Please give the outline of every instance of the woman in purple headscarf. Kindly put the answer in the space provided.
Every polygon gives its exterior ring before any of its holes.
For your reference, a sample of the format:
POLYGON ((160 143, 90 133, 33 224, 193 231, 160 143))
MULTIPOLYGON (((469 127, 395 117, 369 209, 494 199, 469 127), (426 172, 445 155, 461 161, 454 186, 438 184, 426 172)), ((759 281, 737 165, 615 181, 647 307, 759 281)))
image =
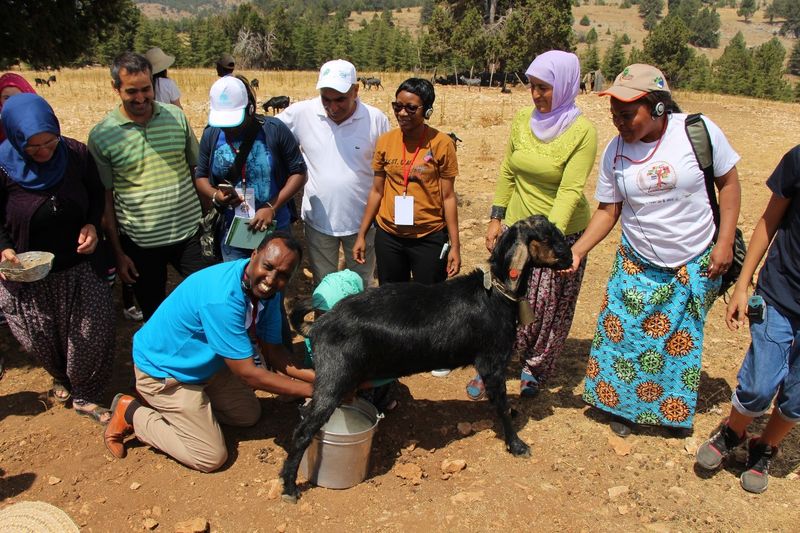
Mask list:
POLYGON ((36 357, 53 378, 53 394, 58 401, 67 402, 71 397, 74 410, 100 423, 108 423, 110 412, 99 405, 111 377, 114 339, 112 299, 109 287, 95 274, 89 260, 98 245, 97 235, 104 206, 104 193, 94 161, 83 143, 61 136, 59 123, 50 105, 37 94, 19 94, 9 99, 2 109, 2 122, 8 137, 0 146, 0 259, 6 262, 18 263, 17 253, 29 251, 46 251, 54 254, 52 269, 44 279, 32 282, 9 281, 0 273, 0 304, 13 334, 25 350, 36 357))
MULTIPOLYGON (((564 233, 572 245, 582 233, 590 220, 590 209, 583 191, 588 176, 594 164, 597 147, 596 129, 574 104, 579 91, 580 65, 577 56, 571 53, 554 50, 538 55, 526 71, 530 83, 533 105, 519 110, 512 123, 510 137, 496 186, 485 243, 489 252, 493 249, 499 235, 518 220, 534 215, 544 215, 564 233)), ((549 269, 535 269, 530 278, 527 297, 534 311, 534 322, 518 327, 516 349, 524 361, 520 377, 520 395, 527 397, 534 396, 553 370, 570 328, 585 267, 585 259, 574 274, 564 275, 549 269)), ((477 376, 467 384, 467 395, 473 399, 482 398, 485 388, 477 376)))

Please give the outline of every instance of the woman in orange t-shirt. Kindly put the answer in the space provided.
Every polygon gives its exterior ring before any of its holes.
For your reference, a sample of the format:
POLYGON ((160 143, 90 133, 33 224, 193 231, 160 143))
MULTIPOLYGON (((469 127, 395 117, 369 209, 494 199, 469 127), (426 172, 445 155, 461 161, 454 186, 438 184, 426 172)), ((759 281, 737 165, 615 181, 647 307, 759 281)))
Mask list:
POLYGON ((399 86, 392 105, 399 127, 388 132, 378 139, 373 160, 374 182, 369 194, 360 229, 353 250, 354 259, 361 264, 365 259, 365 236, 372 223, 376 222, 375 249, 379 283, 415 281, 426 284, 439 282, 458 273, 461 265, 456 194, 454 184, 458 169, 454 142, 449 136, 427 125, 425 120, 432 115, 435 96, 433 86, 429 81, 411 77, 399 86))

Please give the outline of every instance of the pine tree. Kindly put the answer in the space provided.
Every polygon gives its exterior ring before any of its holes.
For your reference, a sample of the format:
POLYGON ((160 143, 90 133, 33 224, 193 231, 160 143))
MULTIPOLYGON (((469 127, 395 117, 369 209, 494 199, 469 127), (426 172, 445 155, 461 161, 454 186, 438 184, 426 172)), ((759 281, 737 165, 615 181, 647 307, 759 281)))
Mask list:
MULTIPOLYGON (((34 68, 56 68, 71 64, 95 44, 104 42, 120 23, 127 24, 131 16, 130 8, 136 9, 131 0, 87 0, 68 2, 48 0, 26 0, 22 2, 4 2, 3 16, 2 43, 0 47, 0 68, 4 69, 20 62, 26 62, 34 68)), ((128 41, 128 37, 119 36, 123 40, 128 41)))
POLYGON ((787 67, 787 71, 791 74, 796 75, 800 75, 800 40, 793 45, 791 53, 788 62, 787 67))
POLYGON ((752 66, 752 56, 747 47, 742 33, 738 32, 725 48, 722 55, 712 63, 712 87, 714 91, 726 94, 733 94, 752 95, 750 86, 752 66))
POLYGON ((706 48, 715 48, 719 47, 721 21, 720 17, 715 8, 703 7, 691 21, 689 25, 691 33, 689 41, 693 45, 706 48))
POLYGON ((600 62, 598 50, 595 46, 589 46, 586 51, 582 58, 581 62, 584 72, 594 71, 600 68, 600 62))
POLYGON ((782 100, 791 100, 791 87, 783 78, 783 63, 786 53, 785 49, 777 38, 773 38, 752 50, 752 62, 751 79, 752 95, 759 98, 782 100))
POLYGON ((652 59, 653 63, 660 68, 668 80, 671 87, 680 87, 682 80, 682 70, 694 53, 687 45, 689 30, 681 19, 675 16, 667 16, 643 41, 643 51, 646 56, 652 59))
POLYGON ((737 11, 737 15, 744 18, 745 22, 749 22, 755 12, 757 8, 756 4, 756 0, 741 0, 741 3, 737 11))
POLYGON ((596 44, 598 40, 598 36, 596 31, 594 27, 592 27, 586 35, 585 42, 590 45, 592 44, 596 44))
POLYGON ((664 6, 663 0, 641 0, 639 4, 639 14, 641 18, 647 20, 649 16, 654 15, 656 19, 660 17, 662 13, 664 6))
POLYGON ((623 69, 626 65, 625 60, 625 54, 621 39, 617 38, 609 48, 603 58, 602 71, 606 79, 613 80, 623 69))

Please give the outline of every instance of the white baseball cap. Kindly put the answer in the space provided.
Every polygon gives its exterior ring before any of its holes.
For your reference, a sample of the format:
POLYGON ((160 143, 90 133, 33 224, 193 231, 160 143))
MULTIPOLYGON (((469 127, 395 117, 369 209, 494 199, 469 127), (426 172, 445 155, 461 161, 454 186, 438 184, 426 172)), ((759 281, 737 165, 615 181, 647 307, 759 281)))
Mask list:
POLYGON ((226 128, 239 126, 244 121, 246 109, 248 105, 248 95, 247 90, 243 82, 234 76, 226 76, 217 80, 210 89, 210 108, 208 120, 209 125, 215 127, 226 128))
POLYGON ((321 67, 316 89, 330 88, 342 93, 348 92, 353 85, 358 83, 356 74, 356 70, 353 64, 344 60, 339 59, 327 62, 321 67))

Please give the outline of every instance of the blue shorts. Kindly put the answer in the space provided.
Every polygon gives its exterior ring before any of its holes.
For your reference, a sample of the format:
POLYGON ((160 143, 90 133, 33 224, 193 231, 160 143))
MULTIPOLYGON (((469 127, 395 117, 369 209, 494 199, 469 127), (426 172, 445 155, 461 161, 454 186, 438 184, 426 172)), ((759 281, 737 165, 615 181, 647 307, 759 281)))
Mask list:
POLYGON ((800 331, 800 320, 790 318, 783 315, 777 308, 766 304, 766 318, 762 321, 750 321, 751 343, 738 374, 738 385, 732 396, 733 407, 741 414, 751 417, 761 416, 768 411, 773 399, 783 418, 790 422, 800 422, 800 331))

